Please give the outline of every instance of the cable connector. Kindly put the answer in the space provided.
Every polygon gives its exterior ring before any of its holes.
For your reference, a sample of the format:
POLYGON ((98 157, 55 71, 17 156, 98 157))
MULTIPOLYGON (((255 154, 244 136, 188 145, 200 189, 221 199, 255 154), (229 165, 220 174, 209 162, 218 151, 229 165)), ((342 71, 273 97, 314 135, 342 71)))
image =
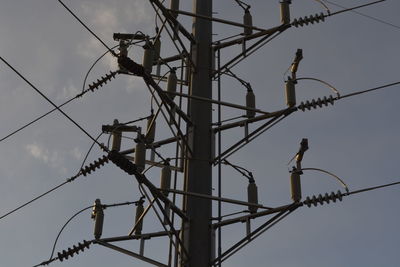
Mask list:
POLYGON ((320 109, 323 105, 328 106, 328 104, 330 104, 334 105, 334 101, 336 100, 338 100, 331 95, 328 97, 325 96, 323 99, 319 98, 317 100, 313 99, 310 101, 308 100, 304 103, 303 101, 298 107, 298 109, 302 110, 304 113, 305 109, 310 110, 311 110, 311 108, 317 109, 317 107, 320 107, 320 109))
POLYGON ((103 166, 110 161, 109 160, 108 156, 105 156, 104 154, 104 156, 96 160, 92 163, 89 163, 91 164, 84 166, 86 167, 81 168, 80 172, 85 176, 86 176, 92 172, 93 172, 97 169, 98 169, 102 166, 103 166))
POLYGON ((70 256, 71 258, 75 255, 73 254, 79 254, 79 250, 83 252, 86 247, 88 250, 91 243, 92 242, 84 240, 83 243, 78 243, 78 244, 76 247, 75 245, 71 248, 66 249, 68 250, 63 250, 62 252, 58 252, 57 255, 58 255, 58 259, 62 262, 63 260, 67 260, 70 256))
POLYGON ((118 64, 120 65, 133 74, 137 76, 143 77, 145 73, 145 70, 143 66, 139 64, 138 64, 129 58, 127 57, 119 57, 118 60, 118 64))
POLYGON ((110 160, 116 165, 126 172, 131 175, 137 174, 138 173, 136 165, 123 156, 122 154, 118 152, 113 150, 114 151, 109 152, 108 157, 109 161, 110 160))
POLYGON ((323 205, 325 201, 328 204, 331 202, 329 201, 336 202, 336 200, 342 201, 343 195, 339 189, 336 194, 333 192, 330 193, 332 194, 325 193, 325 195, 323 197, 320 193, 317 198, 317 196, 307 197, 305 201, 303 203, 309 207, 311 207, 311 205, 317 206, 318 204, 323 205))
POLYGON ((323 22, 325 21, 325 17, 326 15, 322 13, 318 14, 312 15, 311 14, 309 18, 308 16, 298 18, 293 20, 294 21, 290 24, 293 26, 298 27, 302 27, 305 25, 307 25, 316 23, 323 22))

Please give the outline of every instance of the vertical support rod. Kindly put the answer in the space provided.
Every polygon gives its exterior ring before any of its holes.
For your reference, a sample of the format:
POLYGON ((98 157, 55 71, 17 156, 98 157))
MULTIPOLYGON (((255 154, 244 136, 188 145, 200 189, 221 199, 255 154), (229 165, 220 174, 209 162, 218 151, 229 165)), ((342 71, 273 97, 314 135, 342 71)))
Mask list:
MULTIPOLYGON (((222 163, 220 160, 218 163, 218 197, 221 198, 222 196, 222 163)), ((218 259, 221 256, 222 252, 222 229, 218 227, 218 242, 217 255, 218 259)), ((219 130, 218 135, 218 155, 219 157, 222 152, 221 135, 223 134, 219 130)), ((221 222, 222 218, 221 219, 222 213, 222 202, 218 200, 218 222, 221 222)), ((221 125, 222 115, 221 104, 218 104, 218 123, 219 127, 221 125)), ((218 76, 218 101, 221 101, 221 76, 218 76)), ((217 69, 219 70, 221 66, 221 50, 218 50, 217 55, 217 69)), ((221 261, 217 266, 221 267, 221 261)))
MULTIPOLYGON (((185 191, 211 195, 212 183, 212 142, 211 138, 212 108, 211 103, 208 102, 191 99, 188 106, 188 114, 193 123, 188 129, 189 145, 192 152, 186 161, 185 176, 185 191)), ((209 266, 214 253, 212 252, 211 223, 212 209, 211 200, 207 199, 196 198, 192 196, 185 196, 183 206, 190 221, 184 222, 182 227, 184 244, 190 257, 182 259, 181 266, 188 267, 204 267, 209 266)), ((195 68, 192 72, 189 95, 212 99, 211 65, 212 59, 211 47, 212 39, 212 21, 194 17, 193 22, 192 33, 195 40, 191 48, 191 57, 194 64, 195 68)), ((193 13, 200 15, 212 17, 212 0, 193 0, 193 13)))

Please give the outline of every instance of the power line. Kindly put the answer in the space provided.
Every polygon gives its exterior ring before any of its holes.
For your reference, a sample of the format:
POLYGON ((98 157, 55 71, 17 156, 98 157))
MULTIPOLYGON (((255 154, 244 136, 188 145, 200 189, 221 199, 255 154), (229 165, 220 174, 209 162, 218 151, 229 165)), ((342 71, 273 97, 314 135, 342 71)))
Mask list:
MULTIPOLYGON (((353 12, 359 15, 370 19, 375 21, 392 27, 398 29, 400 29, 400 26, 398 26, 389 22, 377 18, 354 10, 350 10, 353 12)), ((331 1, 325 0, 328 3, 335 6, 342 8, 347 8, 347 7, 340 5, 331 1)))
POLYGON ((107 48, 107 49, 112 55, 117 56, 117 54, 99 37, 78 17, 74 13, 71 9, 70 9, 60 0, 57 1, 73 16, 73 17, 78 20, 78 22, 88 30, 101 44, 107 48))
POLYGON ((358 95, 366 93, 373 91, 382 89, 396 85, 400 84, 400 81, 399 81, 397 82, 396 82, 384 85, 369 89, 356 92, 343 95, 339 97, 337 97, 337 99, 341 99, 358 95))
MULTIPOLYGON (((23 208, 24 207, 45 196, 50 193, 58 189, 66 184, 71 182, 75 180, 77 178, 82 175, 86 176, 87 173, 90 173, 90 171, 87 171, 87 167, 84 168, 84 164, 95 143, 96 142, 93 142, 86 155, 77 174, 69 178, 64 182, 47 191, 27 202, 8 212, 0 217, 0 220, 23 208)), ((102 134, 102 133, 97 137, 98 140, 102 134)), ((91 171, 95 171, 92 168, 91 171)))
POLYGON ((69 120, 75 125, 92 140, 98 144, 102 149, 106 148, 101 144, 92 136, 81 126, 74 120, 63 111, 52 101, 45 95, 43 93, 18 71, 11 65, 2 57, 0 57, 1 62, 2 61, 12 70, 22 79, 29 85, 39 94, 45 99, 52 105, 69 120))

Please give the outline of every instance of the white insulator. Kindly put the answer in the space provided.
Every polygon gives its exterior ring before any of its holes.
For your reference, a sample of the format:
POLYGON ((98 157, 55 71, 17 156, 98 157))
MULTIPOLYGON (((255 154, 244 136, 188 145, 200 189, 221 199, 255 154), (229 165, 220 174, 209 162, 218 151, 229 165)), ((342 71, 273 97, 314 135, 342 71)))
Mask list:
POLYGON ((139 201, 137 204, 136 210, 135 223, 136 227, 135 229, 135 233, 136 235, 140 235, 142 233, 143 225, 143 219, 139 221, 144 211, 143 201, 139 201))
MULTIPOLYGON (((119 151, 120 151, 121 146, 122 132, 117 129, 114 129, 112 133, 112 149, 110 150, 119 151)), ((118 120, 115 119, 113 125, 115 126, 119 124, 118 120)))
POLYGON ((298 202, 300 201, 302 197, 301 188, 300 174, 295 170, 293 170, 291 174, 290 181, 291 179, 291 197, 294 202, 298 202))
POLYGON ((138 171, 141 172, 145 169, 145 164, 146 150, 146 146, 144 142, 142 141, 138 141, 135 148, 135 153, 134 162, 136 166, 138 171))
MULTIPOLYGON (((248 202, 254 204, 258 204, 258 189, 255 183, 254 182, 250 182, 247 188, 248 198, 248 202)), ((249 209, 251 213, 253 213, 257 212, 258 208, 258 207, 253 206, 249 206, 249 209)))
POLYGON ((145 70, 149 73, 153 72, 152 71, 153 66, 154 62, 154 53, 155 55, 154 47, 151 45, 146 45, 144 49, 143 59, 143 63, 142 63, 145 70))
POLYGON ((282 0, 280 3, 281 22, 283 24, 289 24, 291 20, 290 15, 290 9, 289 4, 290 6, 291 2, 290 0, 282 0))
MULTIPOLYGON (((179 0, 170 0, 170 10, 175 11, 179 11, 179 0)), ((172 12, 171 11, 171 15, 175 17, 175 19, 178 15, 178 13, 172 12)))
POLYGON ((244 29, 244 35, 251 35, 253 31, 252 28, 247 28, 252 26, 253 28, 252 17, 250 13, 249 9, 246 9, 243 18, 243 23, 245 26, 249 26, 245 28, 244 29))
POLYGON ((154 115, 152 115, 148 117, 147 122, 146 138, 146 142, 149 143, 153 143, 155 139, 156 123, 155 119, 154 118, 154 115), (153 122, 153 118, 154 120, 153 122))
MULTIPOLYGON (((252 90, 248 90, 246 96, 246 107, 249 108, 254 109, 256 108, 255 101, 255 96, 252 90)), ((253 110, 246 110, 246 115, 248 118, 252 118, 255 117, 255 113, 257 113, 253 110)))
POLYGON ((285 92, 286 98, 286 103, 288 107, 292 107, 296 105, 296 98, 295 89, 295 85, 293 80, 289 79, 289 80, 285 82, 286 88, 285 92))
POLYGON ((162 193, 166 196, 168 196, 171 183, 171 168, 168 164, 161 169, 161 178, 160 187, 162 191, 162 193))
POLYGON ((94 235, 95 239, 99 239, 101 237, 102 233, 104 217, 103 209, 101 203, 100 199, 96 199, 94 205, 92 214, 92 218, 95 220, 94 229, 94 235))
POLYGON ((160 41, 161 36, 160 36, 156 39, 155 40, 153 45, 154 47, 154 60, 158 60, 160 56, 161 46, 161 39, 160 41))
MULTIPOLYGON (((175 69, 171 69, 170 73, 167 80, 167 92, 170 93, 176 93, 177 87, 177 78, 175 69)), ((169 97, 172 99, 176 98, 175 97, 175 95, 173 94, 169 94, 169 97)))

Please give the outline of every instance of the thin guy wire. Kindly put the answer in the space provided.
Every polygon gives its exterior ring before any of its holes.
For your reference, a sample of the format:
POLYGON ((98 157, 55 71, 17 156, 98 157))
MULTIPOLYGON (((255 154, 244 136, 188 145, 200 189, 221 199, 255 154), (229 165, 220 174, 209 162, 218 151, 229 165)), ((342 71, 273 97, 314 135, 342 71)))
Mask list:
MULTIPOLYGON (((353 12, 359 15, 370 19, 375 21, 392 27, 398 29, 400 29, 400 26, 398 26, 396 25, 375 17, 368 15, 365 14, 357 11, 351 10, 353 12)), ((324 0, 328 3, 341 8, 348 8, 346 7, 333 2, 326 0, 324 0)))
POLYGON ((22 79, 29 85, 40 95, 52 105, 69 120, 76 126, 91 139, 95 142, 101 147, 103 146, 99 143, 98 143, 96 139, 92 136, 75 121, 70 117, 63 111, 52 101, 45 95, 36 87, 19 72, 12 66, 2 57, 0 57, 1 62, 2 61, 11 69, 22 79))
POLYGON ((58 1, 73 17, 78 20, 78 22, 88 30, 101 44, 107 48, 110 53, 114 56, 117 56, 117 54, 103 41, 94 33, 80 18, 75 15, 73 11, 66 6, 61 0, 58 0, 58 1))

